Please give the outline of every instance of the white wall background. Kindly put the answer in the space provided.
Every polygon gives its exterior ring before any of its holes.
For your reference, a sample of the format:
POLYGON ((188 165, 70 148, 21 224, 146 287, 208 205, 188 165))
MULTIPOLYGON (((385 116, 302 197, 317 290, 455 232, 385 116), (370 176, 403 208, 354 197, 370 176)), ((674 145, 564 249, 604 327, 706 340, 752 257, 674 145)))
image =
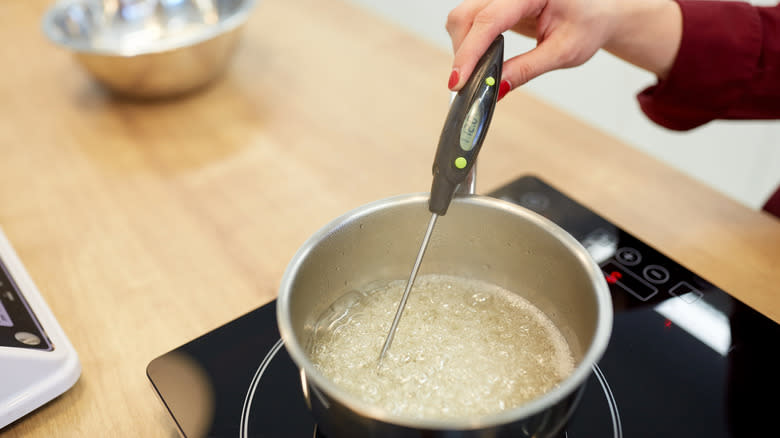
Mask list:
MULTIPOLYGON (((717 121, 691 131, 682 133, 667 130, 650 122, 640 110, 635 95, 644 88, 656 82, 654 76, 620 60, 605 52, 600 52, 584 65, 577 68, 552 72, 528 83, 524 88, 531 93, 635 147, 639 148, 750 207, 758 209, 780 184, 780 121, 717 121)), ((446 16, 461 0, 349 0, 376 12, 448 51, 452 49, 445 27, 446 16)), ((535 41, 516 35, 505 34, 506 40, 505 52, 507 57, 532 49, 535 41)), ((753 4, 775 4, 777 0, 753 0, 753 4)))

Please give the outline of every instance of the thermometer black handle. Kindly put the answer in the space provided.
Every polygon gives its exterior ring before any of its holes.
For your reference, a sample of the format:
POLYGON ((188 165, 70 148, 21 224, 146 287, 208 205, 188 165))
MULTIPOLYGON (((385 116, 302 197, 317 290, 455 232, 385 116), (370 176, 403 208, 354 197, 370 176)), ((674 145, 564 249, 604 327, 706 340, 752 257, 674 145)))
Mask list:
POLYGON ((480 59, 470 77, 464 86, 457 94, 450 107, 439 141, 433 166, 433 180, 429 202, 429 210, 439 215, 445 215, 457 187, 464 182, 474 164, 487 132, 496 104, 501 78, 504 47, 503 35, 499 35, 490 46, 480 59))

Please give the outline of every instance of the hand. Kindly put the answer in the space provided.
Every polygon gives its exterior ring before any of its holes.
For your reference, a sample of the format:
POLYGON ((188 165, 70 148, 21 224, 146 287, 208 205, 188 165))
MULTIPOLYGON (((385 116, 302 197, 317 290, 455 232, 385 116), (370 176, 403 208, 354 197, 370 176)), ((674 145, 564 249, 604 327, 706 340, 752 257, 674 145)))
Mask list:
POLYGON ((449 85, 450 90, 459 90, 471 74, 478 59, 499 34, 508 29, 537 39, 537 47, 527 52, 513 57, 504 62, 500 97, 513 88, 551 70, 578 66, 590 59, 599 49, 604 48, 634 64, 663 76, 671 67, 679 45, 682 25, 679 7, 672 0, 466 0, 449 13, 446 26, 451 38, 455 55, 449 85))

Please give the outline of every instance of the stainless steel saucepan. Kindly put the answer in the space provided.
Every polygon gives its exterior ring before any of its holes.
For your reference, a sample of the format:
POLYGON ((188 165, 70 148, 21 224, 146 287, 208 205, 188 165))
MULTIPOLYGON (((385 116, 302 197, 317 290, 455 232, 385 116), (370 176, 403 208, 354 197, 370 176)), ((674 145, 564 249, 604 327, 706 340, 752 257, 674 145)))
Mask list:
POLYGON ((484 280, 521 295, 543 311, 560 329, 574 354, 576 366, 572 374, 553 389, 530 402, 493 415, 461 418, 447 421, 403 418, 364 403, 329 380, 310 360, 306 347, 318 318, 337 298, 349 291, 378 281, 403 280, 408 276, 411 262, 419 248, 421 228, 429 219, 428 193, 398 196, 364 205, 332 221, 307 240, 289 263, 280 285, 277 312, 280 333, 293 360, 300 369, 304 394, 321 431, 328 437, 556 437, 562 430, 576 406, 592 367, 601 357, 608 343, 613 318, 610 294, 602 272, 585 249, 568 233, 540 215, 505 201, 478 195, 455 196, 446 215, 438 222, 419 274, 447 274, 484 280))

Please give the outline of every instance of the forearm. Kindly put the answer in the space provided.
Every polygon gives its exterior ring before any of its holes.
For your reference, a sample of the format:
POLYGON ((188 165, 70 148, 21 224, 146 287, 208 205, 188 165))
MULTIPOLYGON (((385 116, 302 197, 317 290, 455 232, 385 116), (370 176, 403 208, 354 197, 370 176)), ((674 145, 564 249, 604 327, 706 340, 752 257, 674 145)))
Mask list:
POLYGON ((616 16, 614 22, 618 24, 611 36, 606 42, 603 48, 618 57, 628 62, 653 73, 662 79, 667 76, 675 60, 680 44, 682 33, 682 15, 678 4, 672 0, 617 0, 615 11, 616 16))

